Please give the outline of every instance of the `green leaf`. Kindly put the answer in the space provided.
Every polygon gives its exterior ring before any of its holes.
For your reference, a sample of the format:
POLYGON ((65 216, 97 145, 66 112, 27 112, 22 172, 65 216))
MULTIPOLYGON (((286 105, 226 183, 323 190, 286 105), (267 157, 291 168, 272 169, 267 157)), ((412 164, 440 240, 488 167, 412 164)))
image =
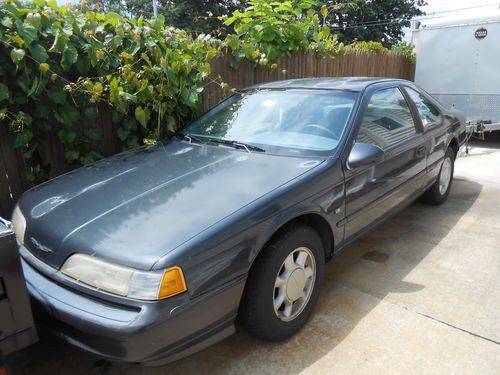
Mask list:
POLYGON ((25 131, 21 133, 17 133, 14 142, 14 147, 19 147, 25 145, 32 139, 33 135, 32 131, 26 130, 25 131))
POLYGON ((120 90, 119 94, 122 98, 123 97, 126 101, 135 102, 137 101, 137 97, 133 94, 127 93, 129 92, 121 91, 120 90))
POLYGON ((195 107, 198 101, 198 97, 199 97, 197 92, 195 91, 190 91, 188 98, 188 103, 191 107, 195 107))
POLYGON ((327 18, 326 17, 328 13, 328 10, 327 5, 323 5, 321 8, 321 16, 322 14, 323 18, 327 18))
POLYGON ((54 89, 47 92, 48 96, 52 102, 53 102, 57 104, 64 104, 66 101, 66 95, 62 90, 54 89))
POLYGON ((65 152, 65 156, 67 161, 72 164, 73 163, 79 159, 79 155, 80 155, 78 150, 66 150, 65 152))
POLYGON ((267 30, 263 33, 262 38, 262 40, 268 42, 270 42, 274 40, 276 36, 275 32, 271 30, 267 30))
POLYGON ((27 103, 27 99, 26 95, 22 95, 18 94, 13 96, 13 100, 16 104, 25 105, 27 103))
POLYGON ((164 16, 160 14, 159 16, 154 19, 153 25, 152 25, 154 29, 159 30, 164 26, 165 20, 164 16))
POLYGON ((122 128, 118 128, 117 131, 118 138, 122 141, 125 141, 128 137, 130 133, 131 132, 122 128))
POLYGON ((66 34, 62 32, 58 29, 56 33, 56 36, 54 41, 53 44, 49 50, 49 52, 56 53, 61 53, 66 49, 69 38, 66 34))
POLYGON ((196 90, 191 90, 187 88, 183 88, 182 91, 182 97, 185 103, 191 107, 195 107, 197 103, 198 99, 198 94, 196 90))
POLYGON ((87 20, 84 14, 79 14, 75 17, 75 21, 78 28, 81 29, 85 26, 87 20))
POLYGON ((84 112, 86 116, 92 118, 96 118, 98 114, 98 112, 96 108, 94 107, 87 107, 84 112))
POLYGON ((37 124, 38 128, 45 132, 49 132, 52 128, 52 124, 47 121, 37 121, 37 124))
POLYGON ((51 112, 50 107, 43 103, 37 103, 35 110, 35 116, 39 118, 46 118, 49 114, 51 112))
POLYGON ((84 133, 88 139, 95 141, 100 140, 102 137, 102 130, 99 128, 93 127, 89 127, 84 130, 84 133))
POLYGON ((135 119, 131 117, 128 117, 123 123, 122 125, 125 130, 130 130, 128 131, 136 130, 137 128, 137 123, 135 119))
POLYGON ((27 113, 23 112, 24 111, 19 111, 19 116, 23 121, 24 122, 29 125, 32 124, 33 119, 32 116, 27 113))
POLYGON ((81 56, 80 55, 76 62, 76 66, 80 75, 85 76, 89 72, 90 68, 90 61, 87 57, 81 56))
POLYGON ((113 26, 115 26, 122 18, 120 15, 114 12, 107 12, 105 15, 105 24, 109 24, 113 26))
POLYGON ((167 118, 167 130, 173 132, 175 132, 177 127, 176 126, 176 122, 174 117, 170 115, 167 118))
POLYGON ((18 63, 23 60, 25 56, 25 50, 23 49, 12 49, 11 53, 10 54, 12 60, 16 65, 20 64, 18 63))
POLYGON ((0 102, 9 98, 9 91, 7 85, 3 84, 5 83, 0 83, 0 102))
POLYGON ((172 85, 175 85, 177 81, 176 79, 176 75, 175 71, 169 66, 167 64, 164 68, 164 70, 167 75, 168 80, 169 80, 172 85))
POLYGON ((39 44, 35 44, 34 46, 30 47, 31 57, 32 55, 33 59, 40 63, 43 63, 47 61, 48 57, 48 56, 47 52, 45 48, 39 44))
POLYGON ((114 35, 110 33, 108 35, 107 33, 104 39, 104 45, 106 46, 110 46, 111 42, 112 43, 114 35))
POLYGON ((4 18, 3 16, 1 23, 4 27, 8 28, 12 28, 13 24, 12 19, 9 17, 5 16, 4 18))
POLYGON ((123 114, 121 113, 116 110, 114 110, 112 116, 112 121, 114 124, 118 124, 123 118, 123 114))
POLYGON ((34 41, 37 37, 37 31, 34 26, 28 23, 25 22, 21 24, 18 24, 18 31, 19 33, 23 38, 26 44, 29 44, 34 41))
POLYGON ((136 135, 132 135, 128 137, 127 141, 127 145, 130 147, 136 146, 138 143, 138 139, 136 135))
POLYGON ((66 129, 62 129, 58 132, 58 136, 62 143, 72 143, 75 141, 77 134, 77 133, 71 130, 66 129))
POLYGON ((78 57, 78 53, 76 49, 73 45, 68 45, 66 49, 64 51, 62 55, 61 63, 61 67, 65 70, 69 70, 72 64, 73 64, 77 61, 78 57))
POLYGON ((37 90, 40 84, 40 81, 38 77, 35 77, 31 87, 28 93, 27 92, 27 97, 29 97, 33 95, 37 90))
POLYGON ((141 56, 141 58, 145 60, 151 68, 152 64, 151 61, 149 57, 146 53, 142 53, 141 56))
POLYGON ((135 110, 135 117, 144 128, 147 128, 147 124, 150 118, 150 112, 148 108, 144 108, 140 106, 137 106, 135 110))
POLYGON ((230 60, 229 64, 231 68, 236 70, 237 69, 238 69, 241 63, 240 61, 233 58, 233 59, 230 60))

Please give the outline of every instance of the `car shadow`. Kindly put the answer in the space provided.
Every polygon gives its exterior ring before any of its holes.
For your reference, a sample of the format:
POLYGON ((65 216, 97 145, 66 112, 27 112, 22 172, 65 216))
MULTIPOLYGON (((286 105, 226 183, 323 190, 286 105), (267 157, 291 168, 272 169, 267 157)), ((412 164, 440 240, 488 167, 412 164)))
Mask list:
POLYGON ((67 373, 106 374, 122 373, 133 374, 183 374, 214 373, 218 374, 249 373, 298 374, 334 350, 379 303, 394 294, 414 293, 424 289, 425 285, 408 281, 408 276, 449 234, 477 199, 482 189, 482 185, 462 178, 455 178, 449 198, 442 206, 436 207, 426 205, 417 201, 364 237, 350 246, 325 267, 325 277, 318 305, 308 323, 301 332, 285 342, 271 343, 258 340, 241 329, 233 336, 197 354, 171 364, 159 367, 147 367, 107 362, 53 338, 43 336, 37 344, 7 359, 14 374, 36 373, 41 374, 67 373))

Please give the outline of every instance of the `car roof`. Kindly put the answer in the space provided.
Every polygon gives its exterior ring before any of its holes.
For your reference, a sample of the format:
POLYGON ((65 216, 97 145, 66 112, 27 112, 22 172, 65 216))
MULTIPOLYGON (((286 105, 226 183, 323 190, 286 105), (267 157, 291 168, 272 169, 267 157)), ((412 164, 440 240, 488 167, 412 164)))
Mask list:
POLYGON ((245 88, 248 89, 300 89, 314 89, 337 90, 361 91, 368 86, 375 83, 388 82, 404 82, 408 83, 409 81, 398 79, 371 77, 325 77, 323 78, 312 78, 294 79, 270 82, 255 85, 245 88))

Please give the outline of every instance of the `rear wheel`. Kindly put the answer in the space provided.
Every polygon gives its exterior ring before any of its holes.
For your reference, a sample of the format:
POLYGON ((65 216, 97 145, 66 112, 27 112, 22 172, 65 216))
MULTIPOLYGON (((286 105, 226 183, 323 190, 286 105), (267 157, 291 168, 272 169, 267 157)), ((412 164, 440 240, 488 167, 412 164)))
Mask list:
POLYGON ((285 340, 300 330, 307 321, 317 301, 324 270, 324 251, 321 239, 313 229, 304 225, 294 225, 286 229, 266 246, 255 261, 248 278, 241 304, 239 314, 239 320, 247 329, 251 333, 266 340, 277 341, 285 340))
POLYGON ((455 154, 451 148, 448 148, 445 155, 438 177, 435 183, 426 191, 422 197, 425 202, 430 204, 437 205, 441 204, 445 202, 450 192, 453 178, 455 154))

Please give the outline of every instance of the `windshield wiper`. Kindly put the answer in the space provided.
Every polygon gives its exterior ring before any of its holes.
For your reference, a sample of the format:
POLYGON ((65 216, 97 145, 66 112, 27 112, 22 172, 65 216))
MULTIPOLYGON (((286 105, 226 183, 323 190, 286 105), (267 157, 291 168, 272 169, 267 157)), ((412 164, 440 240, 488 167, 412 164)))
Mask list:
POLYGON ((189 143, 193 143, 193 141, 197 142, 198 143, 205 143, 199 137, 189 134, 184 134, 179 132, 175 134, 176 137, 187 140, 189 143))
POLYGON ((210 143, 210 142, 241 149, 245 149, 249 153, 252 151, 261 152, 265 152, 265 150, 257 146, 237 141, 224 139, 216 138, 201 136, 197 136, 190 134, 185 134, 180 132, 175 134, 176 137, 187 140, 190 143, 196 142, 202 144, 206 143, 210 143))
POLYGON ((264 149, 257 146, 245 143, 239 141, 223 139, 213 138, 209 138, 209 142, 217 143, 236 148, 243 149, 250 153, 252 151, 261 152, 265 152, 265 150, 264 149))

